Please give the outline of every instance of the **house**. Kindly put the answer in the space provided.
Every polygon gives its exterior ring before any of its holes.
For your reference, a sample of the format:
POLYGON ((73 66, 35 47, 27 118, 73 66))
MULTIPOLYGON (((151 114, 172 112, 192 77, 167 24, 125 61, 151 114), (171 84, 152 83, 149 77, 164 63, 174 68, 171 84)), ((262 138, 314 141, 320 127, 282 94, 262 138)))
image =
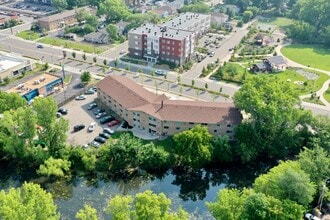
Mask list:
POLYGON ((109 42, 109 34, 104 30, 97 32, 93 32, 88 34, 84 36, 84 40, 91 43, 105 44, 109 42))
POLYGON ((263 45, 264 41, 264 36, 261 34, 257 34, 254 38, 255 42, 254 40, 254 44, 259 45, 259 46, 263 45))
POLYGON ((12 14, 8 16, 2 15, 0 15, 0 26, 6 25, 5 24, 5 23, 11 20, 17 20, 18 18, 19 17, 15 14, 12 14))
POLYGON ((121 21, 117 23, 116 24, 117 28, 118 26, 118 33, 121 35, 123 35, 125 31, 126 26, 130 23, 122 21, 121 21))
POLYGON ((211 16, 211 24, 215 25, 219 26, 217 25, 221 25, 223 24, 229 20, 229 16, 227 14, 221 13, 212 13, 211 16))
POLYGON ((97 84, 99 100, 135 128, 147 131, 147 132, 163 136, 166 135, 173 135, 182 131, 190 129, 199 124, 207 127, 210 133, 214 135, 227 135, 233 137, 234 127, 238 125, 242 120, 242 116, 240 112, 233 104, 229 103, 194 101, 170 100, 166 95, 157 95, 145 89, 130 79, 124 76, 107 76, 97 84))
POLYGON ((169 6, 162 6, 158 8, 151 11, 152 12, 156 14, 161 18, 164 18, 172 14, 173 12, 172 8, 169 6))
POLYGON ((286 70, 287 64, 283 57, 281 56, 272 56, 274 57, 269 57, 264 59, 261 63, 254 64, 251 68, 254 72, 277 72, 286 70))

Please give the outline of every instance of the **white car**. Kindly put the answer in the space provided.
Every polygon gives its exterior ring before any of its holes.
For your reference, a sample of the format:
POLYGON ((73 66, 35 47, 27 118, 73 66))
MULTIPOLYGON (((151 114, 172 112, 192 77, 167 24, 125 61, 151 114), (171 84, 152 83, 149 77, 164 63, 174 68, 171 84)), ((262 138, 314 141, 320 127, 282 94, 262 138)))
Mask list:
POLYGON ((86 98, 86 96, 85 95, 82 95, 78 96, 74 99, 79 100, 85 100, 86 98))
POLYGON ((95 130, 96 124, 97 123, 93 122, 89 125, 88 130, 88 132, 91 132, 95 130))
POLYGON ((112 134, 115 132, 111 129, 109 128, 104 128, 103 132, 105 133, 112 134))

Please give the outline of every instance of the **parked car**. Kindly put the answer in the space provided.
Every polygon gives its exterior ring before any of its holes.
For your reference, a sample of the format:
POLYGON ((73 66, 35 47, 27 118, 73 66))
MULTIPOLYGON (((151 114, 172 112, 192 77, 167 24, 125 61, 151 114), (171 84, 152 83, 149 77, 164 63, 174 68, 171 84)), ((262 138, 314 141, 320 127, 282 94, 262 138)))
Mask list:
POLYGON ((59 111, 58 113, 57 111, 56 116, 58 118, 62 117, 62 115, 59 111))
POLYGON ((117 120, 113 120, 107 124, 109 125, 107 126, 112 127, 118 125, 120 122, 117 120))
POLYGON ((106 141, 106 139, 102 137, 98 136, 99 137, 94 138, 94 141, 101 143, 105 143, 106 141))
POLYGON ((64 108, 59 108, 57 112, 62 114, 63 115, 67 115, 68 114, 68 110, 64 108))
POLYGON ((105 139, 109 139, 111 137, 110 134, 106 133, 100 133, 99 136, 105 138, 105 139))
POLYGON ((111 116, 106 116, 100 119, 100 121, 101 124, 104 124, 113 120, 115 119, 111 116))
POLYGON ((77 132, 85 128, 85 125, 83 124, 77 124, 79 125, 75 125, 73 129, 74 132, 77 132))
POLYGON ((94 147, 99 147, 100 145, 100 143, 96 141, 93 141, 89 144, 94 147))
POLYGON ((95 130, 96 124, 97 123, 93 122, 89 125, 88 130, 88 132, 91 132, 95 130))
POLYGON ((216 52, 212 51, 208 53, 209 57, 212 57, 216 54, 214 53, 216 52))
POLYGON ((94 92, 97 92, 97 87, 95 86, 91 88, 94 92))
POLYGON ((99 115, 97 114, 101 113, 106 111, 102 109, 98 109, 94 112, 95 115, 99 115))
POLYGON ((43 45, 39 44, 37 46, 38 49, 42 49, 43 47, 43 45))
POLYGON ((85 100, 86 98, 86 96, 84 95, 80 95, 76 97, 75 100, 85 100))
POLYGON ((112 134, 115 132, 111 129, 109 128, 104 128, 103 131, 103 133, 112 134))
POLYGON ((155 74, 159 76, 164 76, 165 75, 164 71, 160 70, 155 70, 155 74))
POLYGON ((103 112, 96 115, 97 120, 98 119, 100 119, 107 115, 107 113, 105 112, 103 112))
POLYGON ((89 89, 85 91, 84 94, 89 95, 90 95, 95 93, 93 89, 89 89))
POLYGON ((89 148, 89 144, 83 144, 82 147, 85 148, 89 148))
POLYGON ((91 110, 97 107, 97 104, 95 103, 90 103, 92 104, 88 105, 87 109, 90 110, 91 110))

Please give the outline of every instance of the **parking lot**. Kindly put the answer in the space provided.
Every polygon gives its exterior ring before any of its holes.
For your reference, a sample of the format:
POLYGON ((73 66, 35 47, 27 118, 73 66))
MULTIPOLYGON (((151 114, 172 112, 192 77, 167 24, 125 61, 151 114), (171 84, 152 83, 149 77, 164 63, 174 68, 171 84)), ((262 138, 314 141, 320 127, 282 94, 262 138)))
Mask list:
MULTIPOLYGON (((103 128, 106 128, 108 123, 102 124, 99 123, 99 119, 96 119, 94 112, 98 107, 91 110, 87 109, 88 105, 94 102, 94 100, 97 96, 96 93, 92 95, 86 95, 86 100, 73 100, 67 104, 62 107, 68 109, 68 114, 62 117, 69 120, 69 129, 67 133, 68 137, 68 143, 75 145, 83 145, 92 142, 94 138, 98 136, 103 130, 103 128), (79 124, 84 124, 85 128, 77 132, 73 132, 73 127, 79 124), (88 126, 94 121, 97 125, 94 131, 88 133, 88 126)), ((110 129, 115 130, 119 126, 115 126, 110 129)))

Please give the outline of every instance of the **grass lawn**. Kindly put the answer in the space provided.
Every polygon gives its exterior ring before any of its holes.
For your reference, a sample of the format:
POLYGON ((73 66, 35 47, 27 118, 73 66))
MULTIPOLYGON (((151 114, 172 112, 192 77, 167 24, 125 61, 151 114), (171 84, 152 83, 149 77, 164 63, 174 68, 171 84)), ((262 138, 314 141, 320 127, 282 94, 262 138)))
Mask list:
POLYGON ((286 27, 292 24, 293 24, 293 20, 288 18, 282 17, 278 17, 276 18, 271 18, 270 17, 269 22, 261 22, 259 23, 263 23, 275 25, 281 27, 286 27))
POLYGON ((303 101, 316 104, 321 105, 325 105, 317 98, 304 98, 303 101))
POLYGON ((94 53, 94 52, 98 54, 104 52, 106 49, 102 47, 98 47, 93 45, 83 43, 75 42, 70 40, 66 40, 58 38, 49 37, 45 37, 37 41, 39 42, 56 46, 63 46, 63 47, 72 49, 77 50, 81 50, 87 53, 94 53))
POLYGON ((323 95, 323 96, 327 101, 328 102, 330 103, 330 85, 327 90, 323 95))
POLYGON ((301 64, 315 68, 323 70, 330 71, 330 50, 329 48, 325 48, 317 45, 310 45, 296 44, 294 45, 287 46, 283 48, 282 48, 281 52, 289 59, 301 64))
POLYGON ((16 34, 16 36, 22 38, 26 40, 31 40, 33 41, 40 38, 40 33, 35 32, 30 30, 24 30, 26 31, 22 31, 16 34))

